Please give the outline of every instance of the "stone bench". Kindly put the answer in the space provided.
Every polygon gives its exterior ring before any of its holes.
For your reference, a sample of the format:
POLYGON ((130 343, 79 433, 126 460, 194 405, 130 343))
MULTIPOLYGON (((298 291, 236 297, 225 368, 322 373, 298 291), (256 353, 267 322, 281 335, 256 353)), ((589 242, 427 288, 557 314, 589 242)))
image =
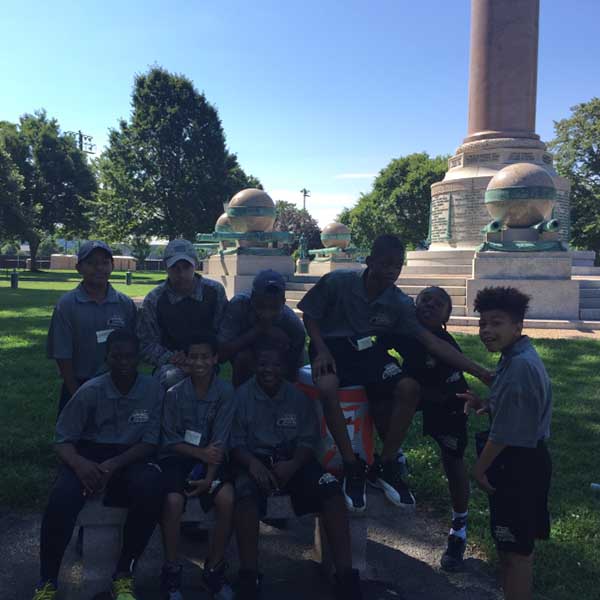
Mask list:
MULTIPOLYGON (((86 587, 104 583, 110 579, 116 563, 122 540, 122 529, 126 516, 127 510, 122 508, 107 507, 103 505, 100 499, 91 499, 86 504, 78 516, 75 532, 76 550, 81 560, 82 567, 81 582, 86 587)), ((363 577, 367 576, 366 546, 367 540, 367 520, 364 513, 349 513, 354 566, 361 571, 363 577)), ((316 557, 325 576, 331 576, 333 567, 324 529, 317 515, 314 521, 314 548, 316 557)), ((276 496, 269 498, 266 519, 273 520, 285 520, 297 518, 293 512, 289 496, 276 496)), ((213 512, 205 514, 197 501, 188 502, 182 521, 196 523, 211 528, 214 522, 213 512)))

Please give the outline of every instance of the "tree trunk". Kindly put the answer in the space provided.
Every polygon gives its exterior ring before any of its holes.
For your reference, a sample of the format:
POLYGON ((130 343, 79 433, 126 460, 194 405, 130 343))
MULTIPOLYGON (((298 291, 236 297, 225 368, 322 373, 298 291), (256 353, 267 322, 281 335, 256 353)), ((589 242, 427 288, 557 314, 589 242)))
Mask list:
POLYGON ((40 236, 39 236, 34 232, 29 232, 25 238, 29 244, 30 250, 30 261, 31 259, 30 270, 32 272, 36 272, 40 270, 37 267, 37 256, 38 250, 41 240, 40 236))

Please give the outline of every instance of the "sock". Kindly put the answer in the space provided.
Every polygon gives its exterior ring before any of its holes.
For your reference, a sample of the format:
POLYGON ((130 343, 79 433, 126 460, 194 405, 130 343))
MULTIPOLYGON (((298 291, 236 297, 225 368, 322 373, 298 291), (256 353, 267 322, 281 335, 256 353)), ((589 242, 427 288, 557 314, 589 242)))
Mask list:
POLYGON ((397 452, 396 460, 399 464, 400 463, 406 464, 407 460, 406 457, 403 452, 402 448, 399 448, 397 452))
POLYGON ((460 538, 466 541, 467 535, 467 530, 468 510, 463 513, 459 513, 452 511, 452 526, 450 530, 449 534, 460 538))

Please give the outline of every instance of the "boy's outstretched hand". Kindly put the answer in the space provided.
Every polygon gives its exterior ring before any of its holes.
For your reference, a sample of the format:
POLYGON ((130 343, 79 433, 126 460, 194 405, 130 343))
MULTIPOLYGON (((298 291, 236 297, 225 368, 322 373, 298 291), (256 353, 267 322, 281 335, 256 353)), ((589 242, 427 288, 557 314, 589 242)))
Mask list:
POLYGON ((489 412, 489 410, 486 402, 482 400, 479 396, 469 389, 466 393, 457 393, 456 396, 464 401, 464 412, 468 415, 471 411, 475 411, 479 415, 489 412))
POLYGON ((320 377, 332 374, 336 374, 336 367, 334 358, 329 351, 325 350, 326 351, 321 351, 316 355, 311 367, 312 371, 312 378, 315 383, 320 377))

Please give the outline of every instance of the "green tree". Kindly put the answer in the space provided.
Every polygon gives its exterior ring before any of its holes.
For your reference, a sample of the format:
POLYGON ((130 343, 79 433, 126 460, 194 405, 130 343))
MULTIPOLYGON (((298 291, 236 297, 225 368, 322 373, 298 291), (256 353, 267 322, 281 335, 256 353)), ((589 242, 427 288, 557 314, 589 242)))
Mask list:
POLYGON ((38 256, 47 258, 51 256, 51 254, 59 252, 59 248, 58 244, 56 240, 53 236, 48 236, 40 242, 38 249, 38 256))
POLYGON ((118 128, 110 131, 108 147, 97 163, 100 187, 94 211, 97 228, 106 238, 116 241, 132 237, 148 238, 154 236, 172 239, 180 235, 192 239, 196 233, 212 231, 216 220, 223 211, 223 203, 243 187, 260 183, 245 174, 239 165, 236 156, 228 151, 222 126, 217 111, 186 77, 156 67, 136 77, 132 97, 132 111, 129 121, 121 120, 118 128))
POLYGON ((17 124, 0 121, 0 146, 8 153, 22 180, 22 184, 17 205, 11 209, 12 218, 3 223, 15 237, 19 237, 29 243, 31 259, 31 270, 37 270, 36 260, 39 244, 43 238, 59 230, 62 234, 86 232, 88 224, 85 214, 85 203, 96 192, 96 180, 84 153, 77 148, 74 138, 61 132, 56 119, 49 119, 43 110, 33 115, 25 114, 17 124))
POLYGON ((296 250, 298 246, 298 239, 302 233, 306 237, 308 249, 321 248, 320 230, 317 222, 306 209, 299 209, 292 203, 286 201, 278 200, 276 203, 276 218, 274 226, 274 231, 280 231, 291 232, 295 234, 296 240, 291 247, 292 251, 296 250))
POLYGON ((11 158, 0 143, 0 234, 8 236, 22 229, 24 221, 19 201, 23 188, 23 179, 11 158))
POLYGON ((571 181, 571 244, 580 248, 600 251, 600 98, 592 98, 590 101, 577 105, 571 109, 571 116, 554 123, 556 138, 549 144, 549 148, 555 155, 557 172, 571 181))
POLYGON ((362 195, 355 206, 342 212, 338 219, 350 227, 354 245, 368 249, 377 236, 386 233, 392 233, 399 236, 406 244, 415 246, 427 237, 431 197, 430 185, 442 179, 447 169, 447 156, 430 157, 426 152, 413 154, 392 160, 378 175, 370 192, 362 195))

